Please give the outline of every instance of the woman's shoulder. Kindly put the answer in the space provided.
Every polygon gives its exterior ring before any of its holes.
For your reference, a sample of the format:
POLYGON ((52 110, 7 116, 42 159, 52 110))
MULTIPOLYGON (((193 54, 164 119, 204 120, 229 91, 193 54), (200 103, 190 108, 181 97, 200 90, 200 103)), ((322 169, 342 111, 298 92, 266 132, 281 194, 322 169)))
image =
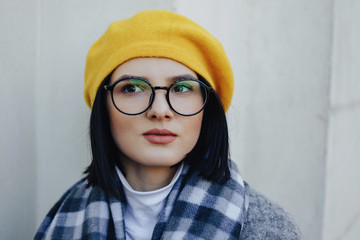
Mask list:
POLYGON ((104 201, 105 195, 101 189, 96 187, 87 186, 87 182, 83 179, 78 182, 68 189, 62 196, 54 205, 47 214, 40 226, 38 230, 34 239, 43 239, 47 234, 51 234, 59 232, 66 232, 65 228, 68 228, 71 224, 75 224, 74 219, 80 220, 79 219, 83 218, 84 211, 90 204, 95 202, 104 201))
POLYGON ((284 239, 289 240, 302 239, 300 231, 294 220, 285 210, 276 203, 270 200, 260 193, 250 187, 246 182, 245 187, 248 193, 249 200, 249 204, 247 213, 247 217, 245 221, 243 231, 242 229, 241 239, 247 239, 245 240, 256 239, 284 239))
MULTIPOLYGON (((96 188, 87 185, 87 181, 84 179, 82 179, 69 188, 55 204, 49 212, 50 215, 54 214, 60 210, 63 211, 75 212, 80 210, 84 208, 86 205, 85 203, 89 204, 89 199, 90 195, 93 198, 102 194, 98 191, 96 191, 96 188)), ((91 198, 90 201, 91 203, 91 198)))

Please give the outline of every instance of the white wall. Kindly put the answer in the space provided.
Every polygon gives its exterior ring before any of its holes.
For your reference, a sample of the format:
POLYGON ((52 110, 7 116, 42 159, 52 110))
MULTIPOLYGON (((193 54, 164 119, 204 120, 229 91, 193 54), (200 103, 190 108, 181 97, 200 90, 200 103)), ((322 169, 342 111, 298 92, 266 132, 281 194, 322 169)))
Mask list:
POLYGON ((344 0, 335 2, 334 20, 333 57, 331 84, 331 93, 329 113, 328 147, 326 188, 323 239, 359 239, 360 233, 360 140, 360 55, 360 30, 359 26, 360 20, 360 1, 344 0))
POLYGON ((110 22, 128 17, 141 10, 153 8, 167 9, 186 15, 202 25, 220 39, 228 54, 234 69, 236 84, 233 104, 228 113, 231 136, 232 157, 239 165, 244 178, 254 187, 281 204, 295 217, 307 239, 355 239, 359 234, 360 169, 359 158, 360 128, 358 124, 360 116, 360 88, 358 67, 360 62, 359 3, 349 0, 342 1, 328 0, 309 1, 297 0, 229 0, 225 1, 205 0, 160 0, 112 1, 81 0, 75 1, 37 0, 27 1, 23 0, 7 1, 0 0, 0 71, 1 75, 0 102, 1 109, 0 180, 0 239, 26 239, 32 236, 48 210, 67 188, 80 178, 85 166, 89 163, 88 126, 89 110, 84 103, 82 95, 84 66, 87 51, 91 44, 103 33, 110 22))
POLYGON ((0 124, 0 239, 27 239, 36 226, 35 218, 36 212, 35 206, 36 198, 36 168, 35 145, 35 120, 36 116, 35 97, 37 23, 37 6, 32 2, 15 0, 13 1, 0 1, 0 97, 0 109, 1 113, 0 124))

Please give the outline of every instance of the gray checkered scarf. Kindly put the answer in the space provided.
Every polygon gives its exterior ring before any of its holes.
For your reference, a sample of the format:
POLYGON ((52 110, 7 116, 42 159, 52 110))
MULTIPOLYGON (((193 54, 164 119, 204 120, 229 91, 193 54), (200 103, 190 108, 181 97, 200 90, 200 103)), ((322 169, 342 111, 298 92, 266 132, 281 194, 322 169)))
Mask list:
MULTIPOLYGON (((245 184, 233 163, 231 169, 231 178, 224 184, 219 184, 205 180, 196 174, 190 174, 189 167, 185 165, 180 176, 166 200, 166 204, 160 215, 153 232, 152 239, 239 239, 247 211, 249 200, 245 184)), ((86 188, 86 181, 82 180, 69 189, 50 211, 42 223, 34 239, 125 239, 125 226, 123 215, 126 204, 114 198, 108 196, 98 187, 92 187, 86 188)))

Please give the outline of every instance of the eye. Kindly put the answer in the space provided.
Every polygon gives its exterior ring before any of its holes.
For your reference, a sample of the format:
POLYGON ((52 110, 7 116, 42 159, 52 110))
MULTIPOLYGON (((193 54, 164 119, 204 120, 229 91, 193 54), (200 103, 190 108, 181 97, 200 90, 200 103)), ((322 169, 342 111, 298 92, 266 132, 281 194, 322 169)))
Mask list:
POLYGON ((143 88, 141 86, 134 84, 128 84, 126 85, 121 88, 121 92, 126 93, 134 93, 143 91, 143 88))
POLYGON ((193 88, 190 83, 188 83, 184 81, 185 82, 179 82, 174 85, 172 89, 172 91, 178 93, 183 93, 190 92, 194 89, 193 88))
POLYGON ((145 92, 151 91, 151 87, 144 81, 139 79, 126 79, 124 80, 119 82, 116 86, 114 90, 115 93, 123 95, 128 95, 137 94, 145 92))

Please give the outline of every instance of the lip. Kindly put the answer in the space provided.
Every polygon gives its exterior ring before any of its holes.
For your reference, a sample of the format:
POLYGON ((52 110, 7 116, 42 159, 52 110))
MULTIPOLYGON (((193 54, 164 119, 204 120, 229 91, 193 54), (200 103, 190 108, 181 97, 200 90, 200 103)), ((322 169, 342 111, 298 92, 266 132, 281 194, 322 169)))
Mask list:
POLYGON ((152 129, 144 133, 143 134, 144 138, 151 143, 156 144, 168 144, 174 141, 177 137, 178 136, 174 133, 166 129, 152 129))

